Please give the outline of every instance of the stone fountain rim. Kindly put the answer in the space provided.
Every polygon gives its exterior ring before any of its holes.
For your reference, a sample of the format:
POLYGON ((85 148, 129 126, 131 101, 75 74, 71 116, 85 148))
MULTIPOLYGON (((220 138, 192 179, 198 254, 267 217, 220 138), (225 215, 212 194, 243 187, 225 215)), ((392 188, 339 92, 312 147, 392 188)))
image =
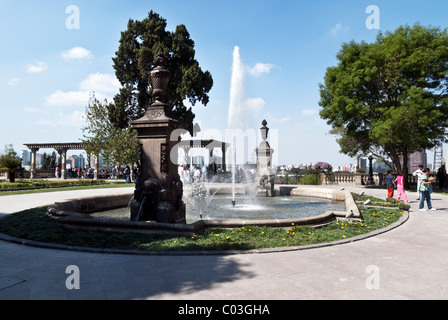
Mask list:
MULTIPOLYGON (((351 219, 357 220, 361 220, 362 216, 350 192, 341 190, 327 189, 312 187, 292 187, 288 186, 287 191, 289 196, 297 196, 321 198, 337 201, 345 201, 346 211, 328 211, 323 214, 309 217, 290 219, 248 220, 200 220, 191 224, 174 224, 150 222, 125 221, 93 219, 89 213, 122 207, 129 202, 132 197, 132 193, 127 193, 119 195, 107 195, 88 197, 70 199, 55 203, 47 208, 47 213, 61 223, 74 228, 78 227, 80 228, 93 227, 98 230, 111 231, 124 231, 151 230, 186 233, 196 233, 207 227, 219 227, 230 228, 241 227, 250 225, 257 226, 284 227, 303 225, 315 226, 319 226, 327 224, 337 219, 343 219, 352 211, 351 219)), ((276 186, 277 191, 280 195, 283 186, 276 186)), ((241 193, 241 189, 236 191, 241 193)))

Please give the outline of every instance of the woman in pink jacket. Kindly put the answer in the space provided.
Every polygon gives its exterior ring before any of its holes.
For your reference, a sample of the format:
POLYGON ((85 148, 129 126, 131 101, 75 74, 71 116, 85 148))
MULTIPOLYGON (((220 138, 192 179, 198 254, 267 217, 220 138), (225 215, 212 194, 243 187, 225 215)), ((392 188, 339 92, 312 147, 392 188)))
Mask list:
POLYGON ((397 187, 397 192, 398 194, 396 199, 397 199, 399 202, 401 198, 403 199, 404 203, 408 203, 408 200, 406 194, 405 194, 403 178, 404 179, 403 173, 400 171, 397 176, 397 177, 394 182, 396 183, 397 187))

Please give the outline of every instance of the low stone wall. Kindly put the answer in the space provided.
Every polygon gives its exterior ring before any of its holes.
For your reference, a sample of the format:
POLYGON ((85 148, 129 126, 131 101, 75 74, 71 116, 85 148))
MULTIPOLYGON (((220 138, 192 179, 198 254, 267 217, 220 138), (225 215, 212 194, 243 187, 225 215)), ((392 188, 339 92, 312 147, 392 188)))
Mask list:
POLYGON ((71 199, 61 202, 55 202, 54 205, 50 206, 47 211, 53 215, 57 215, 59 216, 70 213, 89 213, 108 210, 127 206, 129 202, 133 195, 133 193, 126 193, 128 194, 116 195, 110 195, 90 197, 71 199))

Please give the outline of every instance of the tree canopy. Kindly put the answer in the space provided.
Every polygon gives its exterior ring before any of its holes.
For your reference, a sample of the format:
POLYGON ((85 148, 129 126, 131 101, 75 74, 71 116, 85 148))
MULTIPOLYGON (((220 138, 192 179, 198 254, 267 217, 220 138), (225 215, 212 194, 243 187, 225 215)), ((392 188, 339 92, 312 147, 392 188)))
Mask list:
POLYGON ((154 66, 154 57, 161 51, 167 58, 167 68, 171 74, 168 92, 168 104, 173 106, 173 110, 181 122, 185 123, 191 134, 193 133, 193 121, 195 116, 191 108, 184 104, 187 99, 194 106, 198 101, 206 106, 209 101, 208 93, 214 84, 210 72, 201 69, 195 57, 194 43, 184 25, 177 25, 175 32, 166 31, 167 21, 151 10, 146 18, 141 21, 129 20, 127 30, 122 32, 119 47, 113 60, 116 76, 122 86, 119 93, 114 97, 114 103, 108 104, 110 122, 117 128, 124 129, 128 127, 129 122, 143 115, 147 106, 151 103, 152 95, 150 73, 154 66))
POLYGON ((12 146, 13 145, 6 145, 5 148, 5 154, 0 156, 0 171, 5 171, 10 173, 10 182, 14 182, 14 172, 20 169, 21 167, 22 161, 17 155, 12 146))
POLYGON ((93 94, 90 98, 85 114, 87 125, 82 128, 84 134, 84 138, 83 142, 86 146, 86 151, 93 154, 100 155, 105 162, 111 165, 119 164, 131 164, 139 162, 139 147, 136 132, 129 127, 123 129, 117 128, 111 123, 108 110, 111 104, 106 100, 100 102, 93 94))
POLYGON ((416 24, 412 27, 402 26, 393 32, 379 33, 374 43, 356 42, 344 43, 337 55, 338 65, 327 69, 324 84, 320 84, 320 116, 333 128, 331 132, 339 136, 338 142, 342 153, 352 156, 365 155, 370 151, 379 158, 388 158, 392 160, 396 170, 407 172, 408 153, 430 148, 447 141, 448 115, 448 30, 435 27, 426 27, 416 24))

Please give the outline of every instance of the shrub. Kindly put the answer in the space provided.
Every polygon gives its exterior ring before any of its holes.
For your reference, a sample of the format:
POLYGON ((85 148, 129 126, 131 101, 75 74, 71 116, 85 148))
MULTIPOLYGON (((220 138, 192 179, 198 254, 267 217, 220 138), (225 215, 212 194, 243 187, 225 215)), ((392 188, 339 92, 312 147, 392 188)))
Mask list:
POLYGON ((309 174, 302 177, 299 182, 300 185, 321 185, 321 179, 320 174, 309 174))

